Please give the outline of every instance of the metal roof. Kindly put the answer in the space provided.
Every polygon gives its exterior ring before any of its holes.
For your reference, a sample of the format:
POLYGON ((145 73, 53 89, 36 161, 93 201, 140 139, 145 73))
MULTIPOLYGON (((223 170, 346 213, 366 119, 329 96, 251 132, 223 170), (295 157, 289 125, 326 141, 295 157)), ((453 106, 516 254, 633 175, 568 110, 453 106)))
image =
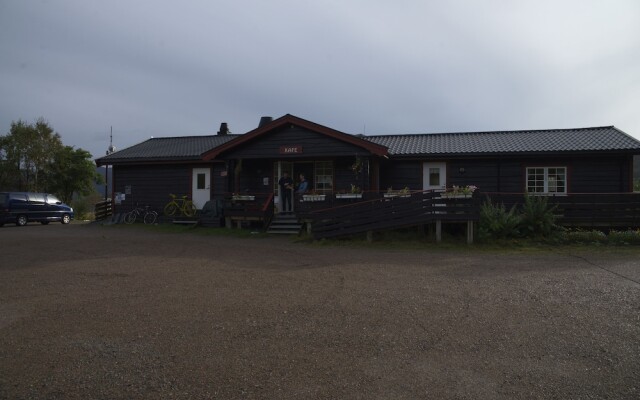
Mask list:
POLYGON ((613 126, 570 129, 508 131, 449 133, 398 135, 364 136, 365 139, 387 147, 390 155, 434 155, 457 154, 477 154, 543 152, 575 152, 640 150, 640 142, 632 137, 613 126))
POLYGON ((194 136, 151 138, 145 141, 127 148, 117 151, 107 156, 102 157, 96 160, 97 165, 105 164, 140 161, 169 161, 192 160, 201 160, 202 154, 227 142, 241 135, 228 134, 226 135, 194 136))

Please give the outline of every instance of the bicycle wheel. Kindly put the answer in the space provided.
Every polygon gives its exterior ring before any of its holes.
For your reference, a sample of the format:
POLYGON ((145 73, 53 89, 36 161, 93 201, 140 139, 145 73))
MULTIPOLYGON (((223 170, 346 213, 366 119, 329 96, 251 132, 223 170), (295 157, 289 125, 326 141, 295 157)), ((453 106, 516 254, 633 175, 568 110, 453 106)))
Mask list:
POLYGON ((186 201, 183 208, 183 212, 185 215, 186 216, 190 217, 195 215, 196 211, 196 207, 194 205, 192 201, 186 201))
POLYGON ((157 218, 157 213, 154 211, 148 211, 150 212, 146 212, 144 216, 144 220, 143 220, 145 224, 154 224, 157 218))
POLYGON ((179 208, 176 202, 172 201, 165 206, 164 210, 164 214, 168 216, 172 216, 175 215, 179 208))
POLYGON ((128 224, 131 224, 135 222, 137 213, 136 212, 135 210, 125 214, 124 218, 124 222, 128 224))

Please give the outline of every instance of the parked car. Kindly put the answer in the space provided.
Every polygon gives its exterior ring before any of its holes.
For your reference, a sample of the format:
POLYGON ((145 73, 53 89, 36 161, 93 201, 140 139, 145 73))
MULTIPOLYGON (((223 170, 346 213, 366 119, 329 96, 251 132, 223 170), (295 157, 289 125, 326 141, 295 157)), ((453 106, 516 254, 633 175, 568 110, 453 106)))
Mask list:
POLYGON ((63 203, 55 195, 44 193, 22 192, 0 192, 0 227, 7 223, 14 223, 19 226, 23 226, 30 222, 39 222, 44 225, 52 221, 59 221, 63 224, 68 224, 74 217, 74 213, 73 208, 63 203))

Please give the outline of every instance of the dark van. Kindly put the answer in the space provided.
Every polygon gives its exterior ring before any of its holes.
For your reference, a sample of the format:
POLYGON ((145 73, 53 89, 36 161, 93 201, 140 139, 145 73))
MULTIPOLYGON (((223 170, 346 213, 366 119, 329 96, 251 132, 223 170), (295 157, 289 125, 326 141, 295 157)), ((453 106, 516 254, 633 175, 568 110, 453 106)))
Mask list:
POLYGON ((14 223, 19 226, 23 226, 30 222, 39 222, 45 225, 52 221, 59 221, 63 224, 68 224, 74 217, 73 209, 69 206, 63 203, 55 196, 51 194, 27 192, 0 192, 0 227, 7 223, 14 223))

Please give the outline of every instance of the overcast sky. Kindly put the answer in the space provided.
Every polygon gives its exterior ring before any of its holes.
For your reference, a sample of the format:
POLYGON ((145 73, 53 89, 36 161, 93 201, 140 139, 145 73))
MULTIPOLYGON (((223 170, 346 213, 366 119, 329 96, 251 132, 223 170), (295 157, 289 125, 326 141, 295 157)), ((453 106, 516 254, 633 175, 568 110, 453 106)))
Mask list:
POLYGON ((163 1, 153 0, 0 0, 0 133, 7 134, 12 120, 45 118, 62 137, 64 143, 88 150, 96 157, 104 155, 109 143, 109 130, 112 125, 114 144, 119 150, 151 137, 216 134, 221 122, 227 122, 233 133, 244 133, 256 127, 261 116, 278 117, 288 113, 349 133, 387 134, 563 128, 614 125, 640 140, 640 0, 521 1, 333 0, 324 1, 236 0, 163 1))

